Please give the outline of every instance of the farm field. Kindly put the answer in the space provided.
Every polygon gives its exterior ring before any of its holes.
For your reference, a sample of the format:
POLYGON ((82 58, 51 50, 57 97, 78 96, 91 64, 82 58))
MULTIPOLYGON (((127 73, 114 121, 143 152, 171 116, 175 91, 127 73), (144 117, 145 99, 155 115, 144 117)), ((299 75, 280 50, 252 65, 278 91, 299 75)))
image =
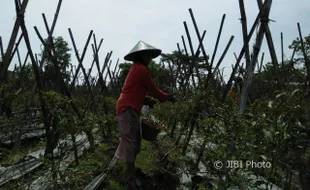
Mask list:
MULTIPOLYGON (((240 18, 239 33, 230 34, 230 30, 225 25, 228 15, 223 14, 222 18, 213 22, 210 28, 216 28, 216 35, 209 35, 198 22, 194 9, 188 7, 187 21, 179 20, 184 30, 180 32, 180 42, 168 41, 176 46, 172 52, 161 52, 159 59, 153 59, 147 67, 154 83, 165 92, 173 95, 175 101, 156 101, 155 106, 145 106, 148 110, 147 114, 142 113, 139 118, 143 126, 153 122, 160 131, 155 142, 142 138, 141 151, 137 156, 136 167, 146 175, 142 182, 141 189, 150 190, 211 190, 264 189, 281 190, 310 189, 310 151, 309 147, 310 133, 309 125, 310 121, 310 32, 303 22, 292 23, 295 33, 294 39, 288 44, 283 44, 285 29, 281 35, 281 45, 276 43, 271 25, 273 21, 270 15, 274 7, 280 6, 280 2, 268 0, 257 0, 253 6, 258 9, 254 20, 247 19, 248 8, 252 10, 244 0, 234 1, 240 18), (236 38, 240 38, 242 42, 237 52, 232 52, 236 38), (215 40, 211 47, 206 45, 204 41, 211 38, 215 40), (228 75, 224 73, 225 67, 232 67, 228 75), (266 52, 262 51, 264 45, 268 47, 266 52)), ((0 29, 0 189, 59 190, 65 189, 84 190, 118 190, 126 189, 126 163, 114 156, 120 137, 116 113, 116 106, 125 82, 133 63, 118 58, 114 61, 115 51, 105 49, 105 43, 100 33, 90 28, 87 36, 79 36, 79 31, 67 26, 65 35, 58 35, 58 23, 66 19, 66 9, 62 9, 63 0, 54 0, 55 8, 53 16, 49 19, 43 12, 41 20, 42 27, 33 26, 27 23, 27 7, 33 2, 26 0, 16 0, 14 6, 9 8, 15 15, 12 32, 5 39, 0 29), (33 39, 32 31, 36 35, 33 39), (84 40, 81 45, 80 38, 84 40)), ((123 44, 127 47, 131 47, 135 44, 123 44)), ((126 55, 116 55, 122 58, 126 55)))

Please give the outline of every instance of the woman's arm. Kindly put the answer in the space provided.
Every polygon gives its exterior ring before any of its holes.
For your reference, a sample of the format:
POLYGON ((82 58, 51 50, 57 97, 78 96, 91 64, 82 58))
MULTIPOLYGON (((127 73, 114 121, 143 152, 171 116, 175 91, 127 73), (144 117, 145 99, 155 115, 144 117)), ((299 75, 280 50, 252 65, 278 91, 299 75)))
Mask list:
POLYGON ((163 102, 167 100, 168 96, 168 94, 164 92, 160 89, 157 86, 153 81, 151 78, 149 71, 148 72, 147 68, 144 68, 141 73, 142 75, 144 85, 151 94, 155 97, 161 102, 163 102))

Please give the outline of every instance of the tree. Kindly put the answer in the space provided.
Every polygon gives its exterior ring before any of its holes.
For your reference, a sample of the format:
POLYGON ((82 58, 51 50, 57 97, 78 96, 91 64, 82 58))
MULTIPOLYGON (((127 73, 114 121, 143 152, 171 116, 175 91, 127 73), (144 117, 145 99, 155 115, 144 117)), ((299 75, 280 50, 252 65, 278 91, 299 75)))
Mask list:
POLYGON ((21 85, 21 83, 25 84, 32 86, 30 85, 34 83, 35 81, 36 83, 35 76, 35 75, 31 64, 26 64, 26 65, 19 67, 18 65, 16 68, 16 78, 19 82, 21 85))
MULTIPOLYGON (((205 58, 202 56, 198 56, 197 58, 197 53, 195 57, 191 56, 187 56, 182 50, 182 52, 178 51, 173 51, 172 53, 162 54, 162 56, 161 61, 169 64, 170 62, 170 72, 173 77, 173 79, 176 84, 173 85, 178 86, 179 89, 185 90, 194 87, 190 84, 193 80, 194 77, 196 86, 198 81, 195 79, 201 79, 199 84, 197 85, 203 87, 206 81, 204 79, 208 78, 207 77, 208 69, 205 58)), ((216 86, 218 82, 215 78, 215 76, 211 76, 210 81, 212 82, 209 82, 215 86, 216 86)), ((209 56, 207 56, 206 59, 209 60, 209 56)))
MULTIPOLYGON (((299 38, 295 38, 297 39, 293 41, 291 45, 289 45, 290 50, 291 49, 295 49, 296 47, 296 55, 298 56, 294 56, 297 58, 293 59, 297 62, 295 63, 305 63, 304 57, 302 49, 302 44, 301 46, 300 40, 299 38)), ((306 55, 307 55, 308 59, 310 58, 310 33, 309 35, 305 37, 303 43, 304 43, 304 47, 306 55)))
MULTIPOLYGON (((301 67, 302 68, 306 68, 306 81, 305 79, 306 89, 307 87, 309 90, 310 83, 310 45, 310 34, 304 38, 303 43, 303 47, 302 44, 299 38, 298 38, 292 42, 292 44, 288 47, 292 49, 293 48, 296 50, 297 58, 295 58, 296 63, 298 63, 301 67)), ((308 95, 310 98, 310 91, 308 91, 308 95)), ((293 63, 292 64, 293 66, 293 63)))
MULTIPOLYGON (((55 54, 54 56, 60 69, 61 76, 66 82, 70 81, 70 73, 68 69, 70 68, 71 64, 71 54, 69 53, 71 50, 69 47, 68 43, 63 39, 64 38, 60 36, 58 37, 53 39, 55 50, 55 54)), ((49 87, 53 87, 58 86, 57 83, 57 77, 52 57, 49 56, 49 52, 45 47, 42 53, 45 59, 44 64, 44 76, 47 83, 49 87)))

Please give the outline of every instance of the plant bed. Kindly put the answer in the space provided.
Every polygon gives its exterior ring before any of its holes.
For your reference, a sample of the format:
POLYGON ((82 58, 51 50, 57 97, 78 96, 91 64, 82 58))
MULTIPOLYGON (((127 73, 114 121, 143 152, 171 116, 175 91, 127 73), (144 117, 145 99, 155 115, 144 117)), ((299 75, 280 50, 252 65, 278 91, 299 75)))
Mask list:
POLYGON ((21 147, 17 150, 14 153, 12 150, 5 148, 0 148, 0 150, 3 154, 2 158, 0 158, 0 165, 3 167, 10 166, 17 163, 18 162, 28 154, 32 152, 36 151, 42 148, 44 148, 45 144, 45 142, 41 140, 33 140, 33 141, 26 143, 21 144, 21 147))
POLYGON ((98 147, 96 148, 94 152, 87 152, 81 157, 79 161, 79 165, 77 166, 74 164, 70 165, 66 171, 62 174, 60 178, 63 180, 59 182, 58 190, 59 189, 84 189, 85 186, 104 170, 109 163, 109 161, 111 157, 114 153, 115 147, 111 144, 106 144, 100 143, 98 147))
MULTIPOLYGON (((23 144, 30 144, 34 141, 36 141, 40 140, 45 137, 45 135, 46 133, 44 129, 39 129, 35 130, 30 130, 24 133, 20 136, 20 143, 23 144)), ((12 148, 15 144, 14 138, 14 134, 13 133, 9 133, 4 136, 0 137, 0 138, 1 139, 0 146, 6 148, 12 148)))
POLYGON ((0 187, 0 189, 11 190, 24 189, 26 189, 21 187, 25 187, 25 184, 27 184, 31 181, 32 181, 41 176, 45 173, 46 170, 48 170, 49 166, 45 164, 42 164, 41 167, 39 167, 35 169, 30 173, 28 173, 24 175, 17 179, 13 180, 9 181, 11 182, 6 183, 0 187))
MULTIPOLYGON (((141 150, 140 154, 138 154, 136 162, 136 168, 139 168, 143 173, 139 172, 138 178, 144 178, 142 187, 145 189, 156 190, 154 189, 171 190, 176 189, 179 184, 178 176, 170 173, 176 172, 176 167, 177 165, 175 161, 167 157, 163 159, 163 156, 165 156, 165 150, 167 150, 173 146, 170 142, 160 141, 159 144, 159 150, 152 146, 148 141, 142 140, 141 146, 141 150)), ((106 182, 102 186, 101 188, 106 189, 116 190, 120 189, 124 189, 126 185, 126 165, 123 161, 119 160, 116 165, 113 169, 109 174, 106 182)))

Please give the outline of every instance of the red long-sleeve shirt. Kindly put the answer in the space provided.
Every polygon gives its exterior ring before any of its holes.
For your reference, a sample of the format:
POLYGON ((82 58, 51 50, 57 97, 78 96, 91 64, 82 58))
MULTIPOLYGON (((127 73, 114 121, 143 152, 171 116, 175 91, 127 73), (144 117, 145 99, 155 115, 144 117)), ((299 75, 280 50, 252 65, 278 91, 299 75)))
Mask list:
POLYGON ((159 89, 155 84, 151 78, 150 74, 146 66, 143 65, 139 63, 134 63, 131 67, 129 72, 127 76, 119 98, 117 102, 116 111, 117 111, 116 115, 118 116, 123 111, 127 108, 129 107, 133 108, 138 114, 141 111, 145 97, 146 97, 146 93, 149 92, 161 102, 165 101, 168 97, 168 94, 159 89))

